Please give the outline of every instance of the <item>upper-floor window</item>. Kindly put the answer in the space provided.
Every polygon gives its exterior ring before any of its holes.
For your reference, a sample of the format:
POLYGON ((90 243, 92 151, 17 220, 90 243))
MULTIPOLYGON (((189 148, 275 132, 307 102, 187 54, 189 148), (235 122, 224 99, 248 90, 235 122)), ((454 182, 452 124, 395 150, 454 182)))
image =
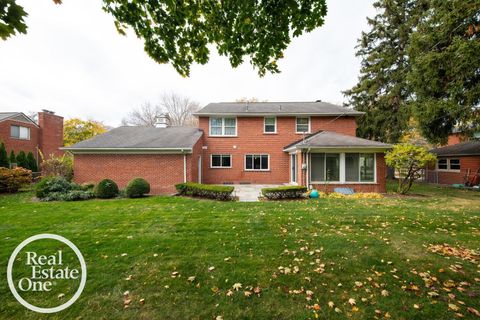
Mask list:
POLYGON ((296 133, 306 133, 310 132, 310 118, 308 117, 297 117, 296 120, 296 133))
POLYGON ((460 159, 456 158, 442 158, 437 160, 437 168, 438 170, 447 171, 460 171, 461 167, 460 163, 460 159))
POLYGON ((264 120, 264 133, 276 133, 276 117, 265 117, 264 120))
POLYGON ((30 138, 30 128, 21 126, 12 125, 11 128, 11 137, 14 138, 18 139, 29 140, 30 138))
POLYGON ((237 134, 237 120, 236 118, 218 117, 211 117, 209 121, 210 125, 210 136, 236 136, 237 134))

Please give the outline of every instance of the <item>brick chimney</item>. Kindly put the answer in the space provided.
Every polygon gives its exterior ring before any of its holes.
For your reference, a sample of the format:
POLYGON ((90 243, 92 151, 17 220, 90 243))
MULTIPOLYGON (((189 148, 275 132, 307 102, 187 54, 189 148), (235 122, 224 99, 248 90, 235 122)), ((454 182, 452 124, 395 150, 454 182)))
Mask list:
POLYGON ((63 117, 57 115, 52 111, 47 110, 43 109, 42 111, 38 113, 38 124, 40 128, 39 143, 39 147, 45 158, 48 159, 52 153, 58 156, 64 154, 59 148, 63 146, 63 117))

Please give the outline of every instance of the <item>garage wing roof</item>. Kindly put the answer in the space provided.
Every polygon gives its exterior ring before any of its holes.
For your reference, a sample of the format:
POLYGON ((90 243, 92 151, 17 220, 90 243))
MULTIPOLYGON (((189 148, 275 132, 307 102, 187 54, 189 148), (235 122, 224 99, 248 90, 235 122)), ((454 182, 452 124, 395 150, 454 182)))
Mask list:
POLYGON ((105 133, 83 141, 68 147, 64 147, 63 150, 78 151, 96 151, 109 150, 113 151, 118 150, 144 151, 151 150, 171 150, 192 149, 195 144, 202 135, 204 133, 197 128, 181 127, 170 127, 164 128, 123 126, 111 130, 105 133))
POLYGON ((430 150, 430 151, 438 156, 443 156, 476 155, 480 155, 480 141, 470 141, 456 144, 443 147, 437 148, 430 150))

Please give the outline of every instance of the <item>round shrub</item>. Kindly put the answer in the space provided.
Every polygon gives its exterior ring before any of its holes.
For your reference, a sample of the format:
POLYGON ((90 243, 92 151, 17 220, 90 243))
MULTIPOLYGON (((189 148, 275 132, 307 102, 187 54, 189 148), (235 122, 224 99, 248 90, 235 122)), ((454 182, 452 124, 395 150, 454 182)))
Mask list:
POLYGON ((99 198, 106 199, 115 197, 118 195, 119 191, 118 185, 113 181, 109 179, 105 179, 101 181, 100 181, 96 187, 95 186, 94 193, 97 198, 99 198))
POLYGON ((128 184, 125 190, 125 193, 128 198, 135 198, 142 197, 150 192, 150 185, 145 179, 141 178, 133 178, 128 184))

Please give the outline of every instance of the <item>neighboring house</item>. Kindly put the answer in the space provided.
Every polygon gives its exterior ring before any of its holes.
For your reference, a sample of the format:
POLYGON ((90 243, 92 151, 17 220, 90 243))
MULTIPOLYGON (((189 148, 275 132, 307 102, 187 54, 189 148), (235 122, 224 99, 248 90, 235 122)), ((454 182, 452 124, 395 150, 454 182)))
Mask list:
POLYGON ((27 153, 32 152, 37 160, 40 160, 39 150, 47 157, 52 154, 59 155, 63 153, 60 149, 63 145, 63 117, 55 115, 53 111, 43 110, 38 113, 38 124, 33 120, 21 112, 0 112, 0 141, 5 144, 8 154, 13 150, 17 154, 21 151, 27 153))
POLYGON ((212 184, 289 184, 310 186, 331 190, 336 186, 352 187, 358 192, 386 192, 386 171, 384 153, 391 145, 355 137, 357 117, 362 116, 362 112, 322 102, 265 102, 243 103, 211 103, 195 114, 199 119, 199 128, 167 127, 165 118, 160 119, 158 128, 121 127, 104 134, 65 148, 74 154, 75 182, 97 182, 104 178, 112 178, 122 187, 133 177, 144 177, 152 185, 152 193, 173 193, 175 183, 190 181, 212 184))
POLYGON ((426 180, 431 183, 446 184, 462 184, 474 175, 480 170, 480 141, 476 140, 472 140, 430 150, 433 153, 437 155, 437 161, 435 167, 428 168, 426 172, 426 180))

